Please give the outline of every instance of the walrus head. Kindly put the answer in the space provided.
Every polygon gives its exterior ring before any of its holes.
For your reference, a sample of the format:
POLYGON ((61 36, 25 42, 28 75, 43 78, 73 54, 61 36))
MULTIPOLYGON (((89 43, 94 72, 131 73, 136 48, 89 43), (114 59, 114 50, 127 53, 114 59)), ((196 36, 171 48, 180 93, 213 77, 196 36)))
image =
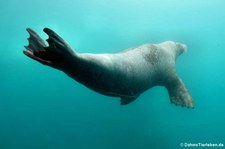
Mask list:
POLYGON ((187 51, 187 46, 184 44, 177 42, 169 41, 167 41, 160 44, 164 46, 162 47, 166 47, 166 50, 169 52, 173 51, 172 52, 172 53, 175 59, 176 60, 178 56, 187 51))

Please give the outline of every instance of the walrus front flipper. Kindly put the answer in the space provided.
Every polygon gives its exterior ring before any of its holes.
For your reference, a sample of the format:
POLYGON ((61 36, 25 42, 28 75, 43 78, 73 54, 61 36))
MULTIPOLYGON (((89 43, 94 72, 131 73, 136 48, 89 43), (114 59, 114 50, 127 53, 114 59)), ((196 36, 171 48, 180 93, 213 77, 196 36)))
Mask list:
POLYGON ((46 33, 50 36, 49 37, 47 40, 49 46, 46 46, 44 42, 36 32, 31 29, 27 29, 27 30, 30 35, 30 37, 28 39, 29 43, 27 47, 26 45, 25 48, 28 50, 24 50, 23 53, 29 57, 45 65, 48 65, 55 68, 60 69, 61 69, 64 62, 69 56, 74 56, 74 52, 73 51, 67 43, 58 35, 53 31, 47 28, 45 28, 44 31, 46 33))
POLYGON ((130 103, 136 99, 137 99, 138 96, 133 96, 135 97, 121 97, 120 104, 122 105, 126 105, 130 103))
POLYGON ((168 79, 166 85, 166 87, 168 91, 170 98, 171 103, 173 103, 177 105, 190 108, 194 108, 194 103, 192 98, 190 94, 186 88, 184 84, 180 78, 176 75, 174 75, 174 76, 168 79))

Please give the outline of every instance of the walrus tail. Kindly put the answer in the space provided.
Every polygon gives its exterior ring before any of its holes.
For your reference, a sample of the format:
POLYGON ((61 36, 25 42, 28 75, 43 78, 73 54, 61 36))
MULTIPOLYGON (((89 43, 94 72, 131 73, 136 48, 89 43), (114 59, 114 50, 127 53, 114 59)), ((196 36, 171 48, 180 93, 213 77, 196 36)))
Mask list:
POLYGON ((47 28, 44 29, 44 31, 49 37, 46 41, 48 42, 49 46, 46 46, 44 42, 36 32, 29 28, 27 30, 30 36, 28 39, 29 43, 28 46, 25 46, 26 50, 23 51, 24 54, 33 59, 45 65, 48 65, 55 68, 60 69, 62 64, 67 58, 75 55, 75 53, 69 45, 58 35, 53 31, 47 28))
POLYGON ((191 96, 181 79, 176 75, 175 76, 175 77, 170 78, 167 80, 166 87, 168 91, 170 98, 171 103, 173 103, 175 104, 183 107, 194 108, 194 102, 191 96))

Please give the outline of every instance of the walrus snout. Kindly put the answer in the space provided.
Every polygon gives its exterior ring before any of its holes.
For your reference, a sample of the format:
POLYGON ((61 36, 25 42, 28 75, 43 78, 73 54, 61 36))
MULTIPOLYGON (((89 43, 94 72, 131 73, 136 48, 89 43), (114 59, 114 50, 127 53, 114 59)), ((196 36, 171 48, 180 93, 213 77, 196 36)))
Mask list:
POLYGON ((187 46, 185 44, 177 42, 175 42, 175 49, 174 47, 175 51, 175 58, 176 60, 178 56, 185 52, 187 52, 187 46))
POLYGON ((178 42, 176 43, 179 49, 180 47, 181 51, 182 49, 184 53, 185 52, 187 51, 187 46, 184 44, 178 42))

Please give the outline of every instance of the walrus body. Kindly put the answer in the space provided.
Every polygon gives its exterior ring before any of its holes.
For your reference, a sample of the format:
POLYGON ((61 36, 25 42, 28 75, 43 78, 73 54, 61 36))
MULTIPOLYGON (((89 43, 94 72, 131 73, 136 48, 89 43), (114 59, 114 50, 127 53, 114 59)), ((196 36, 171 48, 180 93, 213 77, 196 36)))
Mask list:
POLYGON ((175 66, 175 59, 186 50, 186 46, 180 43, 169 41, 158 44, 148 44, 142 45, 136 48, 131 48, 121 52, 113 54, 82 54, 74 51, 61 37, 51 30, 47 28, 43 29, 49 36, 48 42, 50 46, 46 46, 43 40, 31 29, 27 29, 30 35, 29 39, 29 44, 24 51, 24 54, 41 63, 63 71, 72 78, 89 88, 99 93, 110 96, 119 97, 121 98, 121 104, 124 105, 129 103, 136 99, 140 94, 152 87, 159 85, 167 87, 171 102, 177 105, 193 108, 194 104, 191 96, 181 80, 176 73, 175 66))

